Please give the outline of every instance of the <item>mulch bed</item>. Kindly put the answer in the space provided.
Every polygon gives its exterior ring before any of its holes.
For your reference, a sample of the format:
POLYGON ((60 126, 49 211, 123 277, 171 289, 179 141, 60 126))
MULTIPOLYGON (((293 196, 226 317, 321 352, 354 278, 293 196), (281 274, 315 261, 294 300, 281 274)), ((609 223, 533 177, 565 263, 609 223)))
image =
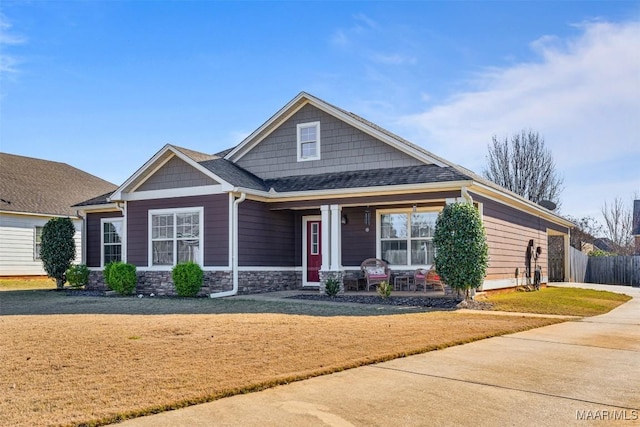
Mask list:
MULTIPOLYGON (((306 294, 287 297, 289 299, 297 299, 315 301, 343 303, 373 304, 380 305, 403 306, 412 307, 431 308, 441 310, 454 310, 459 308, 460 301, 452 298, 409 297, 394 296, 384 299, 380 296, 364 295, 340 295, 333 297, 318 294, 314 295, 306 294)), ((464 308, 480 310, 491 310, 492 304, 486 302, 472 301, 464 308)))

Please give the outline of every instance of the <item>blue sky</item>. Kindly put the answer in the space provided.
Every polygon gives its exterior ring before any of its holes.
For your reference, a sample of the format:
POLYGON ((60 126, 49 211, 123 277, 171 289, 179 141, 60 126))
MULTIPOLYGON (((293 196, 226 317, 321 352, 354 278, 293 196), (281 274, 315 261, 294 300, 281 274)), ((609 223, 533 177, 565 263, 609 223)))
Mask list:
POLYGON ((640 195, 640 1, 340 2, 86 1, 2 1, 0 12, 0 151, 65 162, 120 185, 167 142, 211 154, 236 145, 302 90, 370 120, 443 157, 480 173, 486 162, 487 147, 493 135, 503 138, 524 129, 533 129, 543 135, 566 185, 561 197, 563 215, 599 217, 602 204, 619 196, 629 202, 640 195))

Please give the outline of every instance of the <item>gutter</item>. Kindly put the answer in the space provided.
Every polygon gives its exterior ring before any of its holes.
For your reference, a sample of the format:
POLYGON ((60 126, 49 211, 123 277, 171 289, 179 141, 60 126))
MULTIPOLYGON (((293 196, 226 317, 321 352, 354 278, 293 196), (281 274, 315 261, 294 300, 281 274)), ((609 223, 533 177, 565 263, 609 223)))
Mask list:
POLYGON ((461 189, 461 194, 464 199, 470 204, 473 204, 473 199, 469 193, 467 188, 466 186, 462 186, 461 189))
POLYGON ((238 279, 238 205, 246 200, 246 193, 242 192, 239 198, 234 200, 232 208, 232 216, 231 220, 232 232, 232 238, 231 242, 232 248, 232 290, 212 293, 208 296, 211 298, 218 298, 222 297, 233 296, 237 294, 239 286, 238 279))

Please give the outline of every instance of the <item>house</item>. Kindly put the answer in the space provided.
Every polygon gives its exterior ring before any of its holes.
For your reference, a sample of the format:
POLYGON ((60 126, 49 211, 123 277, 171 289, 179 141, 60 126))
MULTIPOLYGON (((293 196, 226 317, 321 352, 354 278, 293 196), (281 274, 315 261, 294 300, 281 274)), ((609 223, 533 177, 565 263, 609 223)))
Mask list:
POLYGON ((635 254, 640 256, 640 200, 634 200, 633 208, 632 225, 632 233, 634 240, 635 254))
POLYGON ((22 156, 0 153, 0 276, 21 276, 46 275, 39 256, 40 240, 42 228, 48 220, 54 217, 71 217, 76 228, 75 240, 77 254, 75 259, 79 262, 82 258, 82 221, 73 205, 97 194, 111 193, 117 189, 115 185, 67 164, 22 156))
MULTIPOLYGON (((356 115, 302 91, 233 149, 212 156, 172 145, 164 146, 108 197, 99 197, 77 206, 86 217, 86 262, 92 270, 91 287, 103 287, 101 270, 108 261, 124 260, 137 266, 139 274, 138 292, 172 293, 171 268, 181 261, 191 260, 200 264, 205 272, 204 292, 214 296, 320 286, 326 277, 358 271, 363 260, 372 257, 388 260, 394 273, 408 272, 433 264, 434 248, 432 240, 437 214, 448 203, 459 201, 472 203, 480 210, 487 233, 491 259, 484 289, 516 286, 516 268, 523 272, 528 253, 531 268, 539 264, 546 280, 548 238, 559 238, 564 254, 568 253, 570 222, 554 213, 496 185, 356 115)), ((561 260, 563 271, 568 272, 568 258, 561 260)))

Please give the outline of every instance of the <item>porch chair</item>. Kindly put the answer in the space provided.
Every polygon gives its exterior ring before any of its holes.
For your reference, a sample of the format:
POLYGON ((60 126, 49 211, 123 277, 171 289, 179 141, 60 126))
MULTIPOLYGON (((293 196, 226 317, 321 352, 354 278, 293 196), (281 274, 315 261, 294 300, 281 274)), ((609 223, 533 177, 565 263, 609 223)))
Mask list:
POLYGON ((422 286, 425 292, 426 292, 428 286, 432 288, 434 287, 427 284, 427 280, 428 270, 421 268, 415 270, 413 279, 414 285, 414 290, 416 291, 418 290, 418 286, 422 286))
POLYGON ((444 292, 445 292, 444 286, 439 275, 438 275, 436 271, 435 266, 432 266, 427 273, 426 278, 426 286, 429 286, 435 289, 438 288, 444 292))
POLYGON ((369 258, 362 262, 361 269, 364 275, 366 282, 366 290, 369 291, 371 286, 375 286, 384 281, 390 282, 391 272, 387 263, 381 259, 369 258))

